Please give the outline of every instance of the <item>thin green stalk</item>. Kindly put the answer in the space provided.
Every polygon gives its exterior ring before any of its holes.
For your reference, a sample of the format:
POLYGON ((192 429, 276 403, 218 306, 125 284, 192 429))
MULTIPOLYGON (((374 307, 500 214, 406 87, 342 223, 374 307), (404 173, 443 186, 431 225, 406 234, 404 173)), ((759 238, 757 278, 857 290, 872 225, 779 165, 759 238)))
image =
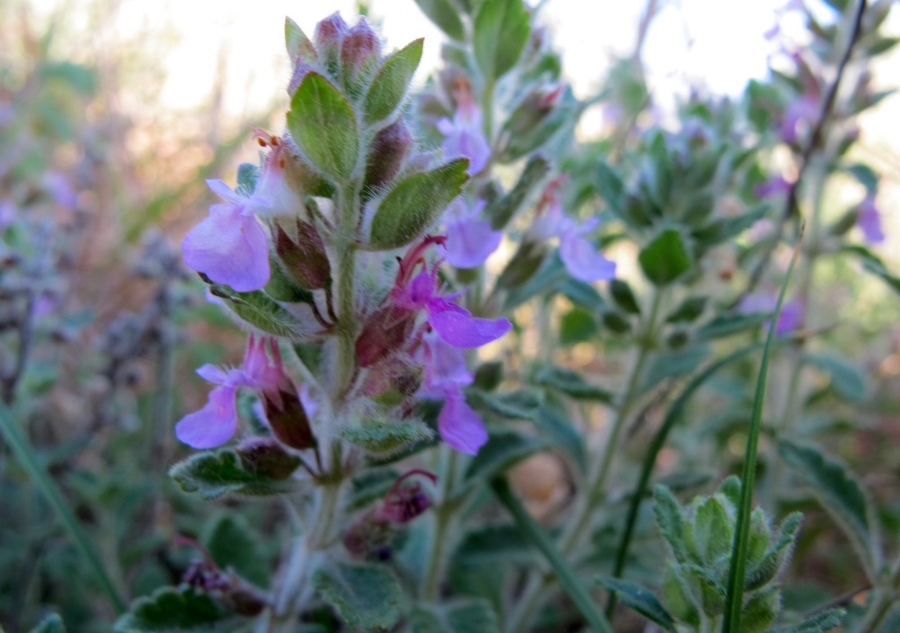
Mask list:
POLYGON ((435 524, 422 587, 422 598, 427 601, 433 601, 437 598, 441 579, 443 575, 447 550, 449 546, 449 540, 448 535, 454 533, 451 529, 456 514, 457 502, 452 497, 455 481, 455 473, 458 453, 446 444, 442 444, 440 448, 440 467, 438 477, 440 488, 439 496, 434 510, 435 524))
POLYGON ((45 497, 59 517, 72 540, 99 580, 103 591, 113 608, 120 613, 126 610, 125 601, 116 589, 99 555, 79 525, 78 521, 67 504, 55 483, 41 464, 33 448, 16 424, 8 407, 0 402, 0 431, 13 453, 35 485, 45 497))
MULTIPOLYGON (((669 410, 661 426, 653 438, 649 449, 644 459, 639 480, 632 494, 624 531, 617 552, 612 577, 619 578, 623 572, 640 507, 647 490, 650 478, 658 456, 666 441, 669 433, 681 417, 689 399, 712 375, 725 366, 750 354, 764 347, 764 344, 760 343, 737 351, 711 364, 700 373, 696 375, 684 389, 669 410)), ((606 610, 606 618, 611 618, 615 608, 616 600, 616 593, 611 591, 606 610)))
POLYGON ((357 214, 359 203, 358 188, 354 182, 342 189, 339 198, 341 222, 337 241, 338 259, 337 297, 339 348, 337 372, 332 398, 335 412, 340 409, 340 401, 350 384, 355 366, 355 348, 356 326, 354 311, 355 298, 354 293, 355 261, 356 247, 354 241, 357 225, 357 214))
POLYGON ((495 495, 512 515, 519 529, 530 542, 541 551, 552 567, 559 581, 592 630, 599 633, 612 633, 612 629, 606 619, 597 607, 593 598, 581 582, 562 554, 532 518, 512 492, 505 478, 495 478, 490 482, 495 495))
POLYGON ((721 633, 739 633, 743 604, 743 598, 751 515, 753 510, 753 494, 758 446, 768 367, 774 340, 777 321, 780 314, 789 281, 798 256, 802 239, 803 226, 800 232, 789 267, 787 271, 769 327, 760 367, 755 395, 741 480, 741 495, 732 550, 723 623, 721 633))

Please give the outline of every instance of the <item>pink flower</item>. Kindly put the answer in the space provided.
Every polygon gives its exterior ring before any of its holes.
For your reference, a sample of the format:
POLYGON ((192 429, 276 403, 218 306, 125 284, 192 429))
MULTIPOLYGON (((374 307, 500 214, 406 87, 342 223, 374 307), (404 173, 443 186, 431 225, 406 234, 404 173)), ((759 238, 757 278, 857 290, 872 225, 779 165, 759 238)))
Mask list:
POLYGON ((865 241, 870 244, 876 244, 884 241, 885 237, 883 230, 880 213, 876 206, 875 194, 869 194, 859 205, 859 211, 856 223, 863 233, 865 241))
POLYGON ((427 394, 444 396, 444 404, 438 417, 438 429, 442 439, 459 452, 475 455, 488 438, 487 430, 481 418, 466 402, 462 388, 472 383, 473 375, 467 370, 464 352, 446 342, 432 331, 423 337, 423 348, 426 367, 426 377, 425 386, 427 394))
POLYGON ((295 190, 287 173, 293 160, 289 150, 279 138, 268 134, 261 130, 256 129, 254 135, 261 147, 271 147, 271 150, 266 157, 252 196, 245 202, 249 211, 263 217, 288 216, 295 216, 305 209, 301 193, 295 190))
POLYGON ((479 173, 487 164, 491 154, 490 144, 484 134, 482 116, 473 100, 470 86, 467 81, 460 83, 455 92, 457 103, 457 110, 452 120, 445 117, 437 121, 437 129, 445 136, 442 146, 446 158, 467 157, 470 162, 467 171, 470 175, 479 173))
POLYGON ((481 199, 468 208, 463 200, 457 198, 448 209, 444 217, 447 235, 445 260, 456 268, 474 268, 480 266, 498 247, 502 239, 503 231, 493 231, 490 223, 481 217, 481 212, 487 204, 481 199))
POLYGON ((564 213, 559 192, 559 188, 566 178, 560 177, 550 182, 545 189, 539 208, 544 212, 536 218, 529 232, 538 239, 549 239, 560 237, 559 254, 569 274, 583 282, 591 282, 615 278, 616 265, 613 261, 606 259, 584 235, 596 229, 600 222, 594 217, 579 223, 564 213))
POLYGON ((262 289, 270 278, 269 251, 266 232, 256 219, 247 199, 235 193, 222 180, 207 180, 208 187, 225 200, 226 204, 215 204, 210 207, 210 215, 186 234, 182 243, 185 264, 193 270, 206 274, 213 282, 227 284, 237 291, 242 292, 262 289))
POLYGON ((176 424, 175 433, 180 441, 194 448, 203 449, 217 447, 231 439, 237 428, 237 414, 235 404, 235 396, 238 388, 250 388, 259 392, 264 401, 271 401, 279 406, 283 406, 282 394, 286 391, 296 391, 283 369, 275 340, 262 338, 257 341, 252 334, 249 339, 244 361, 242 367, 224 370, 211 364, 204 365, 196 371, 202 377, 216 386, 210 393, 207 404, 199 410, 184 417, 176 424), (269 359, 266 350, 267 339, 273 352, 273 360, 269 359))

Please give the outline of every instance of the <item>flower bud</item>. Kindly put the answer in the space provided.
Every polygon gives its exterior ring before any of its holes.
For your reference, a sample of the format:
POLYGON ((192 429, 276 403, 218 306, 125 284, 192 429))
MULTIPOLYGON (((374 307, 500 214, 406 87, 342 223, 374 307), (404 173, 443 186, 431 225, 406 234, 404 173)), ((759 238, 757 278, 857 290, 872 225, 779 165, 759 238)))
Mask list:
POLYGON ((251 437, 241 442, 235 449, 243 468, 248 472, 277 480, 286 479, 299 467, 300 461, 298 457, 287 452, 276 440, 266 437, 251 437))
POLYGON ((413 146, 414 140, 404 120, 401 118, 392 124, 378 132, 372 142, 367 159, 364 188, 378 188, 387 185, 398 172, 413 146))
POLYGON ((393 361, 384 366, 374 369, 367 375, 363 390, 365 395, 381 405, 392 407, 398 406, 417 392, 422 383, 423 377, 422 368, 409 362, 393 361))
POLYGON ((278 440, 294 449, 301 450, 317 446, 317 441, 312 432, 310 421, 305 408, 296 391, 279 388, 277 395, 264 391, 261 395, 267 419, 274 434, 278 440))
POLYGON ((331 74, 337 75, 339 68, 340 54, 342 41, 348 32, 348 26, 337 12, 317 23, 313 40, 320 59, 331 74))
POLYGON ((280 224, 276 224, 275 235, 275 250, 281 261, 284 272, 296 283, 301 287, 309 290, 325 288, 329 282, 331 277, 330 265, 322 238, 312 223, 297 219, 293 238, 280 224))
POLYGON ((357 24, 349 31, 343 39, 341 46, 341 64, 344 86, 354 95, 362 92, 362 86, 373 73, 377 67, 381 52, 381 46, 377 35, 362 17, 357 24))
POLYGON ((240 615, 249 616, 259 615, 268 604, 268 600, 265 594, 230 571, 224 572, 220 569, 210 560, 194 560, 183 576, 182 582, 191 586, 208 595, 225 608, 240 615))
POLYGON ((358 364, 362 367, 370 367, 399 351, 410 338, 414 330, 416 312, 393 305, 388 305, 375 311, 364 326, 356 342, 355 348, 358 364))
POLYGON ((387 549, 397 532, 396 526, 392 523, 390 519, 381 515, 379 510, 375 509, 363 514, 348 527, 342 534, 342 542, 347 551, 353 556, 359 558, 367 558, 380 555, 383 551, 387 549))
POLYGON ((513 112, 505 126, 505 131, 512 136, 517 136, 532 133, 551 113, 560 103, 564 90, 564 84, 548 84, 535 89, 527 95, 513 112))
POLYGON ((431 500, 424 492, 418 482, 408 486, 401 487, 386 496, 381 509, 381 515, 398 524, 406 524, 425 512, 431 505, 431 500))

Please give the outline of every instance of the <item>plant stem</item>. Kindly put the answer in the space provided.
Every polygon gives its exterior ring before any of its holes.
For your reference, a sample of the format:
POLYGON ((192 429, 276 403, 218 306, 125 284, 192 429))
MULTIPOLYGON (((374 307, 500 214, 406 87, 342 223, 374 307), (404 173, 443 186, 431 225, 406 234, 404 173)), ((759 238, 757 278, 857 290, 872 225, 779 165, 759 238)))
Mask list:
POLYGON ((336 285, 338 296, 337 306, 339 346, 336 376, 332 393, 333 411, 340 411, 340 402, 350 385, 355 366, 355 348, 356 326, 354 309, 355 303, 354 289, 357 216, 359 201, 358 188, 354 182, 342 189, 339 196, 340 216, 340 225, 336 243, 338 259, 338 276, 336 285))
POLYGON ((446 444, 441 444, 440 449, 440 466, 438 478, 440 489, 438 503, 434 506, 435 527, 422 587, 422 598, 427 601, 433 601, 437 598, 445 567, 446 553, 449 547, 448 535, 454 533, 450 528, 454 523, 455 511, 458 504, 452 497, 455 486, 455 471, 458 457, 456 451, 446 444))

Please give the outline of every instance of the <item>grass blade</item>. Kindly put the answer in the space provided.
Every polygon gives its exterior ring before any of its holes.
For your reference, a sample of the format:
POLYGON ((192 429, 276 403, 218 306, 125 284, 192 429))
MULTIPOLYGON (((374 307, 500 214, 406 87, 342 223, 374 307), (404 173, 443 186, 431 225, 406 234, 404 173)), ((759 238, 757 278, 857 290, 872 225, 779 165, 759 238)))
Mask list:
POLYGON ((15 456, 34 484, 40 491, 55 511, 77 547, 95 573, 111 605, 120 613, 126 611, 126 606, 111 580, 97 552, 79 525, 77 520, 53 480, 38 460, 32 447, 15 422, 9 409, 5 404, 0 403, 0 433, 4 438, 15 456))
POLYGON ((593 631, 600 633, 612 633, 611 627, 592 597, 563 556, 537 523, 532 518, 512 492, 505 477, 492 478, 491 485, 494 493, 511 514, 522 533, 531 543, 541 551, 552 567, 560 583, 581 613, 593 631))
POLYGON ((744 583, 749 534, 758 446, 768 367, 778 318, 780 314, 789 281, 798 257, 803 231, 802 226, 788 270, 781 287, 776 307, 772 316, 761 361, 753 407, 741 480, 741 493, 734 539, 732 548, 722 633, 739 633, 743 604, 744 583))

